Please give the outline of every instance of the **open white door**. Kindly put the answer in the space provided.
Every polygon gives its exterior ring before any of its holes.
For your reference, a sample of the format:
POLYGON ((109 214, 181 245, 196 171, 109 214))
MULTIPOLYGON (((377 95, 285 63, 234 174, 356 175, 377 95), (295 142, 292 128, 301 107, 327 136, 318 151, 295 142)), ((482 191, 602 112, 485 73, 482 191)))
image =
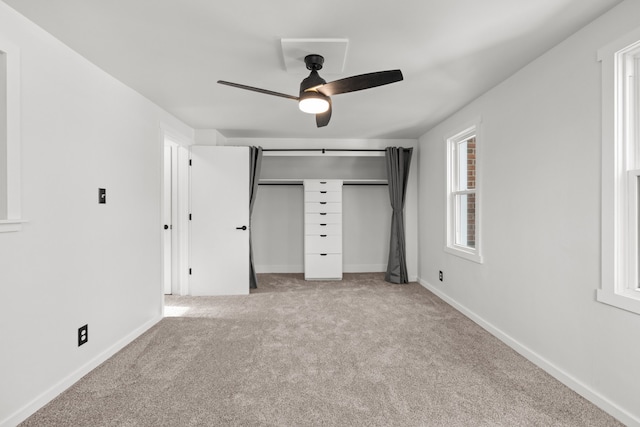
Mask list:
POLYGON ((249 148, 244 147, 192 146, 191 189, 191 273, 189 287, 190 295, 245 295, 249 293, 249 148))

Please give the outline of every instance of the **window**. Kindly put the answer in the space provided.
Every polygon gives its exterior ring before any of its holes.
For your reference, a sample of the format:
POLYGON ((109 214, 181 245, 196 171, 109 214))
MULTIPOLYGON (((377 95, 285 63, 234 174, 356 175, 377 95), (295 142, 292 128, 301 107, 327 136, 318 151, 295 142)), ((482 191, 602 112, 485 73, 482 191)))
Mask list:
POLYGON ((20 204, 21 199, 20 188, 20 64, 20 49, 0 37, 0 186, 0 232, 15 231, 21 230, 22 224, 20 204))
POLYGON ((482 262, 480 254, 479 223, 480 225, 479 204, 478 161, 478 125, 476 124, 448 138, 447 139, 447 243, 444 251, 478 262, 482 262))
POLYGON ((7 167, 8 163, 7 156, 7 80, 6 53, 0 50, 0 220, 7 218, 7 167))
POLYGON ((602 227, 602 271, 601 286, 597 294, 598 301, 640 314, 640 250, 639 246, 640 220, 639 210, 640 198, 639 187, 640 173, 640 29, 597 51, 602 65, 602 227))

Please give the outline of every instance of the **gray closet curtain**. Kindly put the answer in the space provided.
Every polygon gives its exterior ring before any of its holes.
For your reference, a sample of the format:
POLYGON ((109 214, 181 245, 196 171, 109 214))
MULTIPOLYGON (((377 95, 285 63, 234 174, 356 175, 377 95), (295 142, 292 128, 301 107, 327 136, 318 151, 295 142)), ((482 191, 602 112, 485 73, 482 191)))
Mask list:
POLYGON ((254 265, 251 232, 251 217, 255 199, 257 193, 261 167, 262 157, 262 147, 258 147, 250 146, 250 198, 249 213, 250 213, 249 226, 250 274, 250 289, 253 289, 257 288, 257 277, 254 265))
POLYGON ((390 200, 393 211, 392 215, 388 264, 385 276, 385 280, 392 283, 408 283, 408 276, 406 264, 404 213, 405 196, 413 148, 393 147, 387 147, 385 155, 390 200))

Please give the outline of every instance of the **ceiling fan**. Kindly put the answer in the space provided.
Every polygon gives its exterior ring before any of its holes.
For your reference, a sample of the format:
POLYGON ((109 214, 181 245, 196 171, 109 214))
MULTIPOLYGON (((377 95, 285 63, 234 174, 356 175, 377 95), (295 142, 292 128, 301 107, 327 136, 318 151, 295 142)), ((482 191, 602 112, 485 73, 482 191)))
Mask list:
POLYGON ((392 70, 376 72, 353 76, 333 81, 328 83, 319 76, 318 72, 323 66, 324 60, 323 56, 316 54, 306 55, 304 60, 307 69, 311 70, 310 75, 301 82, 298 97, 268 90, 220 80, 216 83, 298 101, 300 110, 307 113, 315 114, 317 127, 324 127, 330 122, 332 110, 331 96, 351 92, 363 90, 404 80, 401 70, 392 70))

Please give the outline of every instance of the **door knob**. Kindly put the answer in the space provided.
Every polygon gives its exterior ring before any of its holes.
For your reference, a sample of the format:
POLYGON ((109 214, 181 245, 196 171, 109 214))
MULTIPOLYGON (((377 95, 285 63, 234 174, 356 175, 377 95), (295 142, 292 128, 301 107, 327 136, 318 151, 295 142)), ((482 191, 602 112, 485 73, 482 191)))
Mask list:
POLYGON ((169 229, 169 225, 165 224, 164 227, 165 230, 169 229))
POLYGON ((241 230, 246 230, 247 228, 248 227, 243 225, 242 227, 236 227, 236 229, 241 230))

